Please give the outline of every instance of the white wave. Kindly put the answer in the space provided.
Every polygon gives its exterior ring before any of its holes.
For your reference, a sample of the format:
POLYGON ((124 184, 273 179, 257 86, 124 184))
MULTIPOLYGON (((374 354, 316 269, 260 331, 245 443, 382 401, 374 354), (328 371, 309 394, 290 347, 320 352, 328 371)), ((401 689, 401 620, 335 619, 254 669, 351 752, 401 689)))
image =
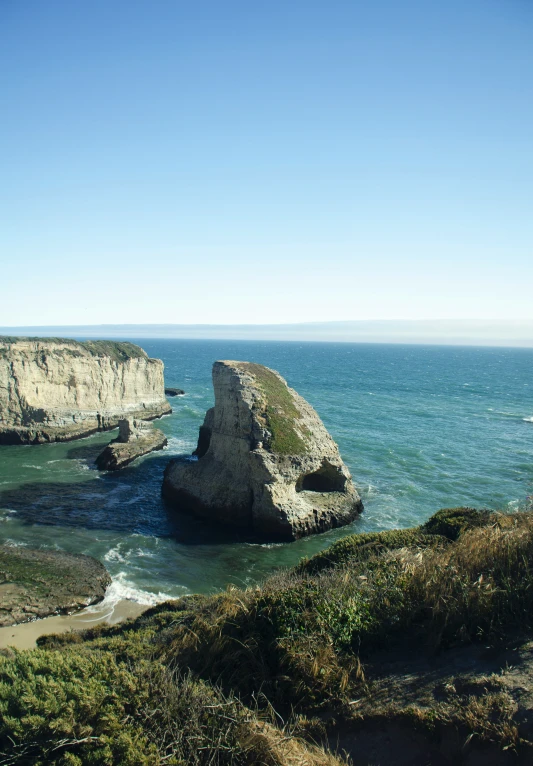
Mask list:
POLYGON ((103 601, 97 604, 88 607, 84 610, 84 614, 98 614, 97 620, 101 620, 104 612, 108 617, 112 614, 116 606, 120 601, 127 600, 147 606, 154 606, 165 601, 171 600, 176 597, 160 592, 154 593, 137 588, 132 582, 127 579, 125 572, 120 572, 114 579, 107 589, 103 601))
POLYGON ((527 417, 523 418, 524 423, 525 422, 529 422, 533 423, 533 416, 531 417, 527 417))
POLYGON ((196 447, 196 441, 188 440, 176 437, 169 437, 168 442, 167 449, 174 452, 189 452, 196 447))
POLYGON ((204 418, 205 416, 205 411, 200 411, 196 409, 189 405, 185 405, 182 409, 181 411, 189 414, 195 417, 196 418, 204 418))
POLYGON ((38 470, 42 470, 42 466, 39 466, 31 464, 22 464, 22 466, 20 467, 27 468, 32 468, 38 470))
POLYGON ((137 548, 135 552, 135 555, 142 558, 142 557, 153 558, 155 557, 155 553, 141 548, 137 548))
POLYGON ((7 547, 11 547, 15 548, 20 547, 27 547, 28 544, 24 542, 16 541, 9 538, 7 538, 3 544, 7 547))
POLYGON ((109 562, 113 562, 126 563, 127 559, 120 551, 122 543, 118 543, 116 547, 110 549, 104 556, 104 561, 109 562))

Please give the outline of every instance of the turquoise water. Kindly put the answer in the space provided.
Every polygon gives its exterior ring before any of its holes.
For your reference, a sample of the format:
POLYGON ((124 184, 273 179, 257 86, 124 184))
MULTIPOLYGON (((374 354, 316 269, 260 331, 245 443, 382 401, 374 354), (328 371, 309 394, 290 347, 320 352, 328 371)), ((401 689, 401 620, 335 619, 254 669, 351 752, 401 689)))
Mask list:
POLYGON ((170 399, 175 412, 157 423, 170 439, 168 448, 145 458, 116 474, 99 474, 92 461, 115 431, 66 444, 0 448, 0 541, 21 545, 38 545, 91 554, 104 562, 114 579, 109 598, 129 597, 148 603, 192 592, 210 592, 231 582, 240 585, 253 583, 280 565, 290 565, 348 533, 411 526, 422 522, 440 507, 464 504, 501 509, 519 509, 533 491, 533 350, 314 343, 160 340, 138 341, 150 355, 164 359, 166 385, 184 388, 186 396, 170 399), (206 410, 213 402, 210 373, 213 360, 226 358, 256 361, 277 369, 316 409, 339 446, 362 497, 366 511, 348 527, 289 544, 261 545, 235 541, 225 532, 183 515, 164 505, 160 492, 164 468, 170 457, 191 453, 206 410))

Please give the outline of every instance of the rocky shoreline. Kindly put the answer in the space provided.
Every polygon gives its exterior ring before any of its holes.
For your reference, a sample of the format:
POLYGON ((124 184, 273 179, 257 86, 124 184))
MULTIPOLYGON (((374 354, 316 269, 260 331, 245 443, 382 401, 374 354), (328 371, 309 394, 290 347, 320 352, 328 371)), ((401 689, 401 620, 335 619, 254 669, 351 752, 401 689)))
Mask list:
POLYGON ((58 551, 1 545, 0 550, 0 627, 27 622, 53 615, 70 613, 101 601, 111 580, 109 575, 103 564, 91 557, 81 554, 77 555, 58 551))

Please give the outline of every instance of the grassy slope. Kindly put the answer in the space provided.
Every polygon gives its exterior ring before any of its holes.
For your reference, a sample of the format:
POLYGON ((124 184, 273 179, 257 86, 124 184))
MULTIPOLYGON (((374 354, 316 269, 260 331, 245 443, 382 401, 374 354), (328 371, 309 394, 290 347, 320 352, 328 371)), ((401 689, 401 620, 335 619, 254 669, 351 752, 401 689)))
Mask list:
POLYGON ((336 763, 329 755, 304 743, 305 737, 335 730, 341 720, 353 727, 364 725, 365 716, 395 716, 411 726, 434 730, 440 726, 453 727, 499 745, 520 746, 510 698, 495 682, 483 682, 476 693, 462 692, 459 680, 444 702, 391 707, 372 696, 371 664, 377 652, 393 647, 409 656, 408 646, 416 646, 417 654, 465 645, 499 645, 533 629, 533 513, 502 515, 462 508, 439 512, 421 529, 350 536, 292 570, 276 574, 259 587, 229 590, 209 597, 195 596, 155 607, 133 622, 78 634, 41 638, 39 650, 0 657, 0 752, 14 754, 0 763, 103 764, 221 763, 248 764, 336 763), (353 699, 368 709, 354 717, 353 699), (284 730, 280 716, 293 728, 284 730))

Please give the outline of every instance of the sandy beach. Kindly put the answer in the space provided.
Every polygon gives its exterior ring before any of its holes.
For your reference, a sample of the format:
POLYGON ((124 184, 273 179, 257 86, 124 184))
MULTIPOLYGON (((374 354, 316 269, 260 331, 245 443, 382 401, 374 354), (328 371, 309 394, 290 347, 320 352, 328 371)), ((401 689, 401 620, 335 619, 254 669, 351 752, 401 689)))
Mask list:
POLYGON ((72 630, 84 630, 104 622, 112 625, 129 618, 138 616, 149 607, 130 600, 122 600, 112 604, 103 602, 71 615, 52 616, 42 619, 16 625, 0 628, 0 649, 6 648, 10 646, 20 649, 30 649, 35 647, 37 638, 46 634, 63 633, 72 630))

